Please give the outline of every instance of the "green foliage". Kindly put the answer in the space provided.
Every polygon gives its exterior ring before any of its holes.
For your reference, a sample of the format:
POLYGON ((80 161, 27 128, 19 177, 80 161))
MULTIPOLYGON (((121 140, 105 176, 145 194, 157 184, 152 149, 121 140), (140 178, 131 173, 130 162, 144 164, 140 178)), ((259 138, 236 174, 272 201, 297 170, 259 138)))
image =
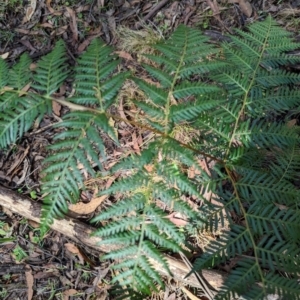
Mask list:
MULTIPOLYGON (((112 281, 127 289, 114 291, 121 299, 130 295, 137 299, 163 286, 163 281, 155 266, 160 264, 170 273, 170 269, 162 253, 166 251, 170 253, 188 251, 190 235, 203 230, 224 231, 204 249, 204 253, 194 264, 194 271, 214 267, 234 257, 237 262, 224 286, 216 295, 216 299, 230 299, 234 294, 243 295, 245 299, 263 299, 269 294, 276 293, 288 299, 299 299, 298 273, 299 269, 299 193, 294 184, 300 165, 299 131, 297 126, 288 126, 281 116, 297 108, 300 102, 299 82, 300 75, 287 71, 287 65, 299 62, 299 58, 285 53, 300 46, 293 42, 289 34, 268 17, 265 21, 253 24, 245 31, 238 30, 230 43, 215 46, 197 30, 179 26, 169 39, 154 45, 156 55, 146 55, 151 64, 142 66, 160 86, 152 85, 139 78, 131 78, 148 98, 144 101, 131 100, 143 114, 143 125, 136 120, 131 124, 152 131, 156 138, 146 145, 139 155, 131 155, 114 166, 109 172, 125 174, 101 194, 118 195, 120 200, 104 210, 91 221, 99 227, 93 234, 101 237, 104 243, 118 246, 103 258, 116 260, 113 267, 118 275, 112 281), (183 229, 176 226, 166 216, 175 210, 186 217, 189 225, 183 229), (211 170, 207 173, 199 164, 200 158, 210 161, 211 170), (185 199, 198 201, 200 210, 193 209, 185 199), (188 127, 192 132, 191 136, 182 138, 182 131, 188 127), (196 171, 192 179, 187 175, 190 168, 196 171), (207 194, 215 195, 212 204, 207 194), (228 224, 226 231, 223 224, 228 224)), ((50 154, 46 160, 43 180, 44 206, 42 214, 42 228, 44 232, 56 217, 63 217, 70 203, 76 202, 84 186, 82 168, 91 176, 96 176, 95 168, 106 175, 101 164, 106 158, 105 139, 110 138, 118 145, 117 135, 109 120, 114 117, 109 112, 110 106, 117 102, 117 94, 129 74, 125 72, 116 73, 119 63, 111 49, 98 40, 94 40, 88 49, 78 60, 73 74, 76 93, 65 102, 71 110, 56 127, 60 130, 49 149, 50 154)), ((30 58, 25 56, 11 69, 0 59, 0 146, 5 147, 18 141, 34 122, 50 112, 53 94, 69 75, 63 43, 59 42, 53 51, 38 62, 36 70, 29 71, 30 58), (31 81, 31 89, 24 89, 31 81)))

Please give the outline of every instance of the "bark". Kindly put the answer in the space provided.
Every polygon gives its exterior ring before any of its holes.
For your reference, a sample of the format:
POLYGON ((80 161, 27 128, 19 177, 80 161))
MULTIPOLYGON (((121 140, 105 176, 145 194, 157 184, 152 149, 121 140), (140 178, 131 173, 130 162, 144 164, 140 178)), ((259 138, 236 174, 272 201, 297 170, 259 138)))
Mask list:
MULTIPOLYGON (((101 240, 99 237, 91 236, 91 234, 94 230, 94 228, 83 223, 75 219, 66 216, 65 219, 55 220, 51 227, 51 229, 56 231, 72 239, 79 244, 81 243, 94 249, 103 252, 107 253, 120 247, 117 245, 98 245, 101 240)), ((27 219, 40 223, 41 204, 26 197, 16 192, 0 186, 0 205, 8 209, 14 213, 18 214, 27 219)), ((185 279, 186 274, 189 273, 189 268, 182 262, 166 255, 165 257, 173 274, 174 279, 192 286, 201 288, 201 285, 194 274, 185 279)), ((202 270, 202 276, 210 286, 216 290, 218 290, 225 280, 227 276, 226 273, 214 270, 202 270)), ((154 263, 155 267, 161 275, 170 277, 169 275, 163 267, 154 263)))

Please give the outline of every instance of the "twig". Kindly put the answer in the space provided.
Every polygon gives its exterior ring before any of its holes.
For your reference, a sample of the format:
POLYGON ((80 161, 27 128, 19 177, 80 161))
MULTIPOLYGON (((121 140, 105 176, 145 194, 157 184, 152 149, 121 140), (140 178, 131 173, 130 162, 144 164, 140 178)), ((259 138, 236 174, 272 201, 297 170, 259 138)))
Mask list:
MULTIPOLYGON (((169 0, 163 0, 161 1, 151 9, 149 13, 144 17, 143 16, 142 22, 144 22, 151 18, 154 14, 169 2, 169 0)), ((136 29, 140 29, 142 26, 141 27, 141 22, 138 22, 136 25, 136 29)))

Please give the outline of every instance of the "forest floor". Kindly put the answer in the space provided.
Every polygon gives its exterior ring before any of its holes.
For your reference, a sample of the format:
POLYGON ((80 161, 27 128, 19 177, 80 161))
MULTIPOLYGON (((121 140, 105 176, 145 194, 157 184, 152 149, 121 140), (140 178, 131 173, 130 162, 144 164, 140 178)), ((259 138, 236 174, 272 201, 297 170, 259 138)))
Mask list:
MULTIPOLYGON (((0 56, 10 64, 16 62, 22 53, 27 52, 34 61, 51 51, 57 40, 63 39, 66 43, 70 64, 74 64, 76 57, 83 52, 93 39, 99 37, 116 49, 126 68, 134 68, 134 62, 139 59, 138 53, 146 41, 168 37, 180 23, 203 31, 214 40, 221 40, 224 35, 234 33, 235 28, 241 28, 264 18, 269 14, 283 27, 294 33, 296 39, 300 40, 300 0, 287 1, 273 0, 250 1, 246 0, 184 0, 180 1, 168 0, 145 1, 141 0, 67 0, 7 0, 0 3, 0 56)), ((108 262, 101 262, 98 252, 55 231, 51 231, 41 240, 38 224, 19 215, 11 213, 8 209, 2 208, 0 204, 0 299, 114 299, 109 294, 111 287, 109 283, 111 276, 108 262)), ((53 108, 53 114, 45 118, 16 144, 5 151, 0 152, 0 185, 8 188, 37 201, 41 201, 40 185, 42 162, 47 154, 46 148, 51 142, 55 132, 51 126, 64 115, 66 108, 58 106, 53 108)), ((165 291, 154 295, 151 299, 171 300, 176 299, 191 299, 179 282, 169 280, 165 291)), ((124 149, 137 151, 142 143, 137 132, 123 129, 119 131, 124 149)), ((93 200, 95 193, 95 185, 82 194, 80 201, 87 203, 93 200)), ((123 97, 134 96, 137 92, 129 86, 123 97)), ((86 222, 92 217, 92 213, 78 216, 81 221, 86 222)), ((122 149, 114 149, 112 156, 117 160, 122 149)), ((195 299, 205 299, 196 297, 197 291, 193 290, 195 299)))

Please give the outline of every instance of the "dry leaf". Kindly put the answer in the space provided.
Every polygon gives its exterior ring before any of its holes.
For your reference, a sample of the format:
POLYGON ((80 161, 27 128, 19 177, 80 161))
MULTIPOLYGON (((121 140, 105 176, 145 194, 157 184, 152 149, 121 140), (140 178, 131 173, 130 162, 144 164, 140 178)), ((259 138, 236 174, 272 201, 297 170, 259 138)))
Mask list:
POLYGON ((63 293, 63 299, 65 300, 69 300, 69 297, 74 295, 78 293, 78 291, 74 289, 67 289, 69 290, 65 290, 63 293))
POLYGON ((68 25, 64 25, 66 26, 63 26, 59 28, 58 29, 53 31, 52 33, 51 31, 51 35, 55 35, 58 36, 64 34, 68 27, 68 25))
POLYGON ((27 296, 28 294, 27 299, 30 300, 31 300, 33 296, 33 287, 34 279, 32 273, 32 271, 29 265, 26 265, 26 269, 25 273, 27 288, 27 296))
POLYGON ((59 279, 63 286, 74 286, 74 285, 71 281, 70 279, 69 279, 65 276, 60 276, 59 279))
POLYGON ((7 175, 8 175, 12 174, 11 176, 12 176, 16 168, 21 164, 27 155, 29 151, 30 147, 29 146, 23 151, 24 152, 20 154, 19 157, 16 157, 15 161, 11 166, 9 170, 7 171, 7 175))
POLYGON ((248 17, 250 17, 252 14, 252 7, 250 3, 246 0, 228 0, 228 3, 238 3, 242 12, 248 17))
POLYGON ((214 17, 215 15, 219 15, 220 13, 219 7, 217 2, 215 1, 217 0, 206 0, 207 3, 210 7, 213 12, 214 17))
POLYGON ((194 295, 188 290, 184 287, 181 287, 181 290, 190 298, 188 299, 195 300, 202 300, 200 299, 194 295))
POLYGON ((135 130, 132 134, 132 140, 133 148, 137 154, 140 154, 139 140, 136 135, 136 134, 135 130))
POLYGON ((297 123, 297 119, 293 119, 287 122, 287 126, 290 128, 294 127, 297 123))
POLYGON ((60 116, 61 106, 58 102, 54 101, 52 101, 52 108, 55 115, 60 116))
POLYGON ((151 173, 153 171, 154 167, 154 165, 150 164, 146 165, 144 165, 144 169, 145 168, 147 172, 151 173))
POLYGON ((94 198, 88 203, 86 203, 80 202, 76 204, 72 204, 69 206, 69 210, 72 212, 82 215, 90 214, 90 213, 94 212, 97 207, 102 204, 102 202, 108 197, 105 195, 103 196, 94 198))
POLYGON ((71 253, 77 255, 79 259, 81 264, 84 264, 84 259, 80 251, 74 244, 70 243, 65 243, 64 245, 67 250, 71 253))
POLYGON ((75 13, 70 7, 66 7, 66 11, 65 16, 71 18, 70 27, 71 30, 73 35, 72 37, 73 39, 73 43, 77 42, 78 40, 78 32, 76 18, 75 13))
POLYGON ((165 217, 167 218, 174 224, 179 227, 182 226, 186 226, 188 222, 187 221, 177 217, 176 218, 177 214, 178 213, 174 212, 165 217))
POLYGON ((123 58, 127 60, 133 60, 132 56, 127 52, 123 51, 115 51, 116 54, 121 58, 123 58))
POLYGON ((90 11, 90 5, 87 4, 87 5, 82 6, 82 5, 76 8, 75 7, 75 12, 78 13, 86 11, 90 11))
POLYGON ((5 52, 7 53, 4 53, 1 55, 0 56, 2 59, 6 59, 9 55, 9 52, 5 52))
POLYGON ((19 93, 19 97, 23 96, 25 93, 26 95, 26 93, 29 89, 31 85, 31 83, 27 83, 29 84, 25 85, 19 93))
POLYGON ((20 42, 31 51, 34 52, 36 52, 36 50, 32 45, 29 40, 25 39, 21 39, 20 42))
MULTIPOLYGON (((79 214, 88 214, 94 212, 97 207, 107 198, 107 195, 103 195, 103 196, 92 198, 90 202, 88 203, 84 203, 80 202, 76 204, 71 204, 69 207, 70 212, 76 213, 79 214)), ((111 186, 115 179, 115 177, 114 177, 107 181, 105 188, 107 189, 111 186)))
POLYGON ((46 23, 39 24, 39 27, 47 28, 51 28, 52 30, 53 26, 53 25, 49 23, 45 22, 46 23))
POLYGON ((97 3, 99 8, 104 7, 105 1, 106 0, 98 0, 97 3))
POLYGON ((55 11, 51 6, 51 1, 53 0, 46 0, 46 5, 50 13, 56 16, 58 16, 62 15, 62 13, 58 11, 55 11))
POLYGON ((252 13, 252 7, 250 3, 246 0, 239 0, 239 4, 240 8, 243 13, 244 14, 248 17, 251 17, 252 13))
POLYGON ((23 23, 28 22, 30 20, 36 9, 36 2, 38 1, 34 0, 31 0, 30 3, 29 7, 27 7, 25 17, 23 23))
POLYGON ((6 86, 1 89, 2 91, 0 93, 0 95, 7 91, 10 91, 14 89, 11 87, 6 86))
POLYGON ((37 64, 35 63, 31 63, 29 67, 30 71, 34 71, 37 67, 37 64))
POLYGON ((30 226, 34 228, 39 228, 40 226, 40 224, 34 221, 30 220, 27 221, 30 226))

